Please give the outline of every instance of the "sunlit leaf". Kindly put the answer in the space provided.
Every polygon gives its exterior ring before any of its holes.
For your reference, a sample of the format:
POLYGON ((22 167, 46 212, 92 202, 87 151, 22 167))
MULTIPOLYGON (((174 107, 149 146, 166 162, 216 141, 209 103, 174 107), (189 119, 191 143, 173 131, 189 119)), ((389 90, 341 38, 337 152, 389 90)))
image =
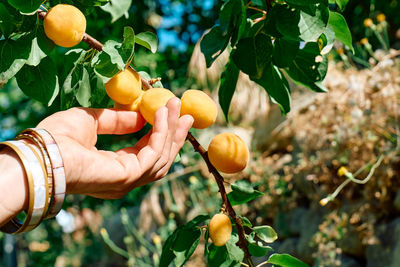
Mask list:
POLYGON ((154 33, 150 32, 144 32, 137 34, 135 37, 135 42, 140 45, 145 47, 151 51, 153 53, 155 53, 157 51, 158 41, 157 37, 154 33))
POLYGON ((84 107, 89 107, 90 105, 91 92, 90 79, 88 71, 84 68, 83 67, 82 77, 79 81, 77 87, 76 98, 79 104, 84 107))
POLYGON ((256 190, 252 187, 250 183, 244 180, 240 180, 235 182, 235 183, 231 185, 232 190, 233 191, 228 194, 228 198, 232 205, 237 205, 241 204, 246 203, 258 197, 263 195, 264 194, 256 190))
POLYGON ((272 243, 278 238, 277 234, 273 228, 269 226, 255 226, 257 227, 253 227, 252 229, 256 236, 266 243, 272 243))
POLYGON ((350 48, 353 52, 354 54, 354 49, 352 43, 352 36, 346 21, 344 17, 340 14, 339 13, 330 11, 329 24, 332 28, 338 41, 342 42, 342 43, 350 48))
POLYGON ((129 15, 128 11, 132 3, 132 0, 112 0, 108 3, 100 8, 111 14, 112 18, 112 23, 114 22, 123 16, 127 17, 128 19, 129 15))
POLYGON ((306 264, 294 257, 290 255, 286 254, 274 254, 270 256, 267 262, 276 265, 278 265, 282 267, 308 267, 310 266, 306 264))

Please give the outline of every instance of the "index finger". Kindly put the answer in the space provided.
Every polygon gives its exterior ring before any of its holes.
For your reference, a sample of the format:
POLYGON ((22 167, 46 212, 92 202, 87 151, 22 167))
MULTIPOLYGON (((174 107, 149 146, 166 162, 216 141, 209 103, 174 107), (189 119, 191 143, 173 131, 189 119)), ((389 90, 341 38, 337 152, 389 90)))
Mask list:
POLYGON ((89 113, 93 116, 96 122, 97 126, 97 134, 127 134, 136 132, 143 128, 146 122, 139 112, 128 111, 113 109, 88 109, 89 113))

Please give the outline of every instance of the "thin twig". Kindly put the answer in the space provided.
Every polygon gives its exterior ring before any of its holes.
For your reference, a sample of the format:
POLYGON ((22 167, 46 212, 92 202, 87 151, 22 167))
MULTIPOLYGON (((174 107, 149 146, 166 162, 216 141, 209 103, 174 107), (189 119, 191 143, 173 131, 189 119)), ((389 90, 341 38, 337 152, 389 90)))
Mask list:
POLYGON ((320 203, 323 207, 324 206, 331 201, 333 201, 344 187, 351 182, 353 182, 359 184, 366 184, 372 177, 377 167, 379 167, 384 157, 382 154, 375 163, 371 168, 366 178, 362 179, 360 179, 354 178, 358 175, 365 169, 370 166, 370 163, 367 164, 360 168, 355 174, 349 173, 345 175, 347 179, 339 185, 335 191, 331 194, 321 200, 320 203))
POLYGON ((258 8, 250 6, 246 7, 249 9, 252 9, 263 13, 264 15, 268 13, 264 10, 262 10, 258 8))
POLYGON ((269 261, 264 261, 266 262, 263 262, 257 265, 256 267, 261 267, 269 263, 267 262, 269 261))
MULTIPOLYGON (((196 152, 200 153, 200 154, 205 161, 207 165, 209 170, 214 176, 218 186, 223 201, 223 205, 226 210, 234 221, 238 232, 239 238, 237 244, 244 252, 246 261, 247 261, 250 267, 255 267, 251 259, 251 256, 248 250, 248 243, 246 239, 241 219, 237 215, 228 199, 226 191, 224 185, 224 179, 211 163, 208 158, 207 152, 200 144, 193 135, 189 131, 187 138, 194 148, 196 152)), ((87 43, 90 47, 102 52, 103 44, 97 40, 86 33, 85 33, 82 41, 87 43)), ((150 89, 153 87, 148 80, 141 77, 143 89, 150 89)), ((46 12, 42 10, 38 10, 39 18, 44 19, 46 15, 46 12)))

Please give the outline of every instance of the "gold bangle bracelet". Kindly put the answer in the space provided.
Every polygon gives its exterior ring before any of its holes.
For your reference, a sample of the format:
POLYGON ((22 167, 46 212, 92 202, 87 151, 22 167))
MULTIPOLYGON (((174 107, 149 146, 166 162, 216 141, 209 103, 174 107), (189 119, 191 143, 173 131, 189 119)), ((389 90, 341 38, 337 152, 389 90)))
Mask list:
POLYGON ((63 160, 57 144, 55 140, 49 132, 43 129, 35 128, 29 128, 22 132, 22 134, 29 134, 34 136, 41 141, 44 145, 44 150, 48 153, 50 161, 52 166, 53 174, 53 184, 54 192, 53 197, 54 199, 49 209, 48 216, 47 214, 46 219, 56 216, 61 209, 64 201, 66 189, 66 180, 63 160))
POLYGON ((44 180, 46 192, 45 197, 46 195, 46 199, 44 210, 41 217, 39 222, 35 225, 30 226, 28 225, 24 230, 24 232, 30 231, 32 230, 43 221, 49 209, 50 200, 49 196, 51 196, 51 193, 49 193, 49 188, 48 177, 47 173, 46 168, 44 165, 43 158, 39 155, 41 155, 39 148, 32 143, 27 140, 19 140, 22 142, 30 148, 37 158, 42 168, 42 171, 44 175, 44 180))
POLYGON ((0 230, 8 234, 12 234, 20 232, 30 223, 33 212, 35 201, 35 195, 33 177, 32 171, 30 167, 30 160, 25 155, 17 146, 10 142, 0 142, 0 147, 5 146, 9 147, 17 154, 21 161, 27 177, 28 181, 29 192, 28 195, 29 199, 28 210, 27 215, 24 221, 22 222, 16 218, 14 218, 1 227, 0 230))
MULTIPOLYGON (((48 207, 48 188, 46 188, 47 180, 47 176, 43 162, 41 162, 40 158, 31 147, 21 141, 9 141, 1 143, 11 147, 18 153, 18 151, 25 157, 27 165, 24 164, 25 170, 31 172, 32 179, 32 183, 29 183, 29 193, 33 192, 34 197, 33 200, 31 212, 28 210, 26 221, 21 226, 14 234, 15 234, 32 230, 39 225, 46 212, 46 208, 48 207)), ((31 206, 31 203, 28 205, 31 206)))
POLYGON ((48 200, 49 206, 46 210, 45 218, 47 216, 49 211, 49 207, 53 204, 54 199, 53 197, 54 193, 53 178, 53 172, 50 160, 46 150, 44 149, 45 144, 41 143, 42 142, 35 137, 35 136, 25 133, 23 134, 19 134, 16 138, 17 140, 21 140, 28 143, 29 144, 27 140, 28 140, 34 144, 32 147, 39 154, 40 154, 45 163, 47 175, 48 191, 48 200))

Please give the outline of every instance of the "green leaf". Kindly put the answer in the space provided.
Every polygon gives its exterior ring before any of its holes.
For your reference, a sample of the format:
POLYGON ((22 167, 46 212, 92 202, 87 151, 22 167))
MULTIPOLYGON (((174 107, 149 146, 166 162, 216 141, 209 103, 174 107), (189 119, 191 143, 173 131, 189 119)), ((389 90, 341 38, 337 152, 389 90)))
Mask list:
POLYGON ((110 0, 74 0, 74 3, 77 2, 84 7, 101 6, 103 6, 109 3, 110 0))
POLYGON ((222 6, 219 15, 219 21, 223 36, 232 36, 232 46, 234 46, 241 37, 246 27, 246 9, 242 0, 227 0, 222 6))
POLYGON ((226 66, 224 71, 221 76, 221 81, 218 93, 219 99, 219 103, 222 109, 226 119, 226 121, 228 121, 228 117, 229 109, 232 98, 235 91, 239 75, 239 70, 236 66, 232 59, 230 59, 226 66))
POLYGON ((10 13, 6 7, 3 3, 0 3, 0 36, 2 33, 5 37, 9 37, 10 34, 13 33, 13 32, 16 27, 15 23, 14 18, 10 13))
POLYGON ((298 5, 307 6, 320 3, 322 1, 320 0, 286 0, 287 3, 290 4, 298 5))
POLYGON ((172 249, 176 257, 174 261, 176 266, 183 266, 190 257, 193 254, 199 243, 201 235, 201 231, 199 227, 193 228, 183 229, 179 231, 177 236, 174 242, 173 248, 172 249))
POLYGON ((226 246, 228 254, 228 258, 233 261, 236 262, 242 262, 244 257, 244 253, 242 249, 236 245, 239 239, 237 234, 235 233, 233 233, 228 241, 225 246, 226 246))
POLYGON ((274 254, 270 256, 267 262, 276 265, 278 265, 282 267, 308 267, 310 266, 306 264, 294 257, 290 255, 286 254, 274 254))
POLYGON ((92 93, 90 101, 91 101, 91 107, 96 108, 104 108, 107 104, 109 102, 109 98, 106 93, 105 88, 104 82, 98 77, 95 75, 89 75, 91 78, 91 83, 92 93))
POLYGON ((26 62, 27 65, 33 66, 37 66, 40 62, 41 60, 47 56, 46 53, 41 50, 38 43, 37 37, 35 37, 32 39, 32 43, 29 57, 26 62))
POLYGON ((92 61, 92 66, 94 69, 95 74, 105 82, 106 82, 115 75, 121 70, 118 66, 119 65, 113 64, 111 62, 111 58, 107 53, 101 52, 95 55, 92 61))
POLYGON ((262 77, 258 79, 254 77, 249 77, 258 84, 262 86, 267 92, 269 96, 274 103, 278 104, 281 110, 282 114, 287 114, 290 110, 291 99, 290 94, 290 90, 289 85, 286 79, 282 74, 279 69, 271 64, 264 70, 262 77))
POLYGON ((201 223, 205 222, 206 220, 210 219, 210 216, 208 215, 199 215, 197 216, 186 224, 184 227, 187 228, 191 228, 196 226, 201 223))
POLYGON ((258 257, 262 257, 273 251, 272 247, 268 246, 264 246, 260 241, 256 241, 252 242, 249 242, 248 248, 249 252, 252 256, 258 257))
POLYGON ((208 215, 199 215, 185 225, 182 226, 176 229, 171 236, 170 235, 163 247, 162 254, 160 260, 160 267, 167 267, 171 262, 175 260, 175 265, 182 266, 193 253, 198 245, 201 235, 201 230, 197 225, 202 222, 209 219, 211 217, 208 215))
POLYGON ((9 81, 8 80, 15 76, 25 64, 29 56, 30 52, 30 43, 25 42, 20 39, 16 41, 9 39, 4 40, 0 40, 0 88, 9 81))
POLYGON ((260 241, 255 240, 255 233, 253 232, 247 237, 248 243, 249 241, 248 248, 248 249, 251 255, 258 257, 260 257, 264 256, 273 251, 273 250, 270 246, 266 246, 260 241))
POLYGON ((344 10, 346 7, 349 1, 350 0, 336 0, 337 5, 338 5, 342 12, 343 10, 344 12, 344 10))
POLYGON ((74 49, 69 51, 65 54, 66 62, 70 63, 72 61, 73 63, 63 83, 62 88, 62 89, 65 94, 69 94, 75 92, 80 80, 83 75, 83 70, 84 68, 81 62, 86 56, 88 52, 82 49, 74 49))
POLYGON ((236 180, 231 186, 232 190, 245 193, 250 194, 254 193, 256 191, 252 186, 247 180, 236 180))
POLYGON ((252 228, 252 224, 249 219, 243 216, 239 215, 237 216, 240 218, 242 222, 242 226, 250 228, 252 228))
POLYGON ((117 20, 123 16, 126 18, 130 17, 128 11, 132 3, 132 0, 112 0, 108 3, 100 8, 111 14, 112 18, 112 23, 113 23, 117 20))
POLYGON ((110 57, 111 64, 113 64, 117 66, 119 70, 121 70, 125 69, 125 63, 123 58, 122 57, 122 51, 120 54, 120 49, 122 45, 122 44, 112 40, 110 40, 106 42, 102 50, 102 52, 108 54, 110 57))
POLYGON ((278 238, 277 234, 273 228, 269 226, 255 226, 257 227, 253 227, 252 229, 256 236, 266 243, 272 243, 278 238))
POLYGON ((332 28, 334 32, 337 39, 345 45, 349 47, 353 52, 354 54, 354 49, 352 43, 352 36, 346 21, 344 17, 340 14, 336 12, 330 11, 329 24, 332 28))
POLYGON ((231 185, 232 190, 233 191, 228 194, 228 198, 232 205, 237 205, 241 204, 246 203, 260 196, 264 195, 264 194, 254 189, 248 181, 244 180, 239 180, 235 182, 235 183, 231 185))
POLYGON ((204 35, 202 39, 200 44, 201 50, 205 57, 206 61, 207 68, 209 68, 217 57, 224 51, 227 46, 229 42, 229 36, 223 34, 223 33, 220 26, 214 26, 208 33, 204 35))
POLYGON ((249 18, 247 18, 246 22, 246 26, 243 33, 241 37, 242 39, 247 38, 251 38, 253 37, 259 32, 265 33, 269 35, 273 35, 268 33, 267 33, 264 31, 265 27, 263 22, 255 23, 254 23, 253 19, 249 18))
POLYGON ((168 238, 165 243, 163 247, 162 252, 160 259, 160 263, 159 267, 168 267, 170 263, 174 260, 175 256, 175 255, 172 249, 175 240, 178 235, 178 231, 176 229, 168 238))
POLYGON ((23 13, 32 13, 34 12, 39 8, 43 1, 41 0, 8 0, 8 3, 23 13))
POLYGON ((298 41, 291 40, 284 38, 277 38, 274 43, 273 56, 272 54, 274 64, 278 67, 280 68, 284 68, 289 66, 290 64, 295 58, 299 50, 300 42, 298 41))
POLYGON ((322 81, 325 77, 328 69, 328 61, 326 56, 321 56, 318 44, 313 42, 311 43, 307 43, 304 48, 299 51, 295 59, 292 63, 286 70, 287 73, 295 82, 305 86, 310 89, 317 92, 327 92, 327 89, 322 85, 322 81))
POLYGON ((126 65, 130 65, 130 62, 127 61, 131 61, 134 55, 135 36, 134 31, 132 28, 133 27, 126 26, 128 27, 124 27, 123 42, 121 48, 122 52, 122 56, 123 60, 126 64, 126 65))
POLYGON ((143 46, 148 49, 153 53, 154 53, 157 51, 158 41, 157 37, 154 33, 150 32, 144 32, 137 34, 135 37, 135 42, 140 45, 143 46))
POLYGON ((210 254, 209 247, 209 243, 208 245, 209 239, 209 229, 207 228, 204 235, 205 244, 204 245, 204 255, 205 257, 208 256, 209 252, 210 254))
POLYGON ((81 80, 79 80, 77 89, 76 98, 79 104, 84 107, 88 107, 91 105, 90 100, 91 96, 91 92, 90 79, 88 71, 84 67, 81 80))
MULTIPOLYGON (((226 264, 228 261, 227 256, 228 258, 228 253, 226 247, 227 246, 224 246, 218 247, 213 244, 211 244, 208 249, 209 250, 208 257, 208 266, 222 266, 222 264, 226 264)), ((229 261, 229 263, 232 263, 232 261, 229 261)))
POLYGON ((272 9, 275 13, 275 17, 279 18, 279 23, 277 23, 277 27, 278 31, 286 37, 294 40, 298 40, 300 39, 306 42, 315 41, 321 35, 325 28, 328 22, 329 16, 329 10, 326 5, 320 4, 313 9, 307 10, 291 9, 286 6, 282 5, 276 7, 272 9))
POLYGON ((247 74, 256 78, 260 78, 261 77, 266 66, 271 62, 272 52, 273 48, 271 38, 265 34, 261 33, 252 38, 247 38, 241 39, 238 43, 236 47, 232 52, 231 56, 236 66, 242 71, 247 74))
POLYGON ((278 27, 278 25, 282 19, 280 18, 281 14, 286 12, 287 10, 280 5, 276 5, 272 7, 268 13, 266 20, 264 22, 256 23, 259 25, 263 25, 262 32, 271 36, 276 37, 283 37, 283 35, 279 32, 278 27))
POLYGON ((213 244, 209 245, 208 262, 208 266, 229 267, 233 267, 240 266, 240 262, 244 259, 244 253, 236 244, 238 237, 234 232, 229 240, 225 246, 218 247, 213 244))
POLYGON ((248 246, 249 251, 251 255, 258 257, 260 257, 264 256, 273 251, 273 250, 270 246, 266 246, 260 241, 255 240, 255 232, 251 232, 250 235, 247 236, 248 246))
POLYGON ((251 4, 262 8, 266 8, 267 6, 266 7, 266 2, 263 0, 253 0, 251 4))
POLYGON ((59 92, 59 86, 58 81, 57 70, 56 66, 50 58, 46 56, 46 58, 42 60, 38 66, 34 67, 26 65, 20 70, 16 76, 18 85, 21 90, 28 96, 32 98, 50 106, 59 92))

